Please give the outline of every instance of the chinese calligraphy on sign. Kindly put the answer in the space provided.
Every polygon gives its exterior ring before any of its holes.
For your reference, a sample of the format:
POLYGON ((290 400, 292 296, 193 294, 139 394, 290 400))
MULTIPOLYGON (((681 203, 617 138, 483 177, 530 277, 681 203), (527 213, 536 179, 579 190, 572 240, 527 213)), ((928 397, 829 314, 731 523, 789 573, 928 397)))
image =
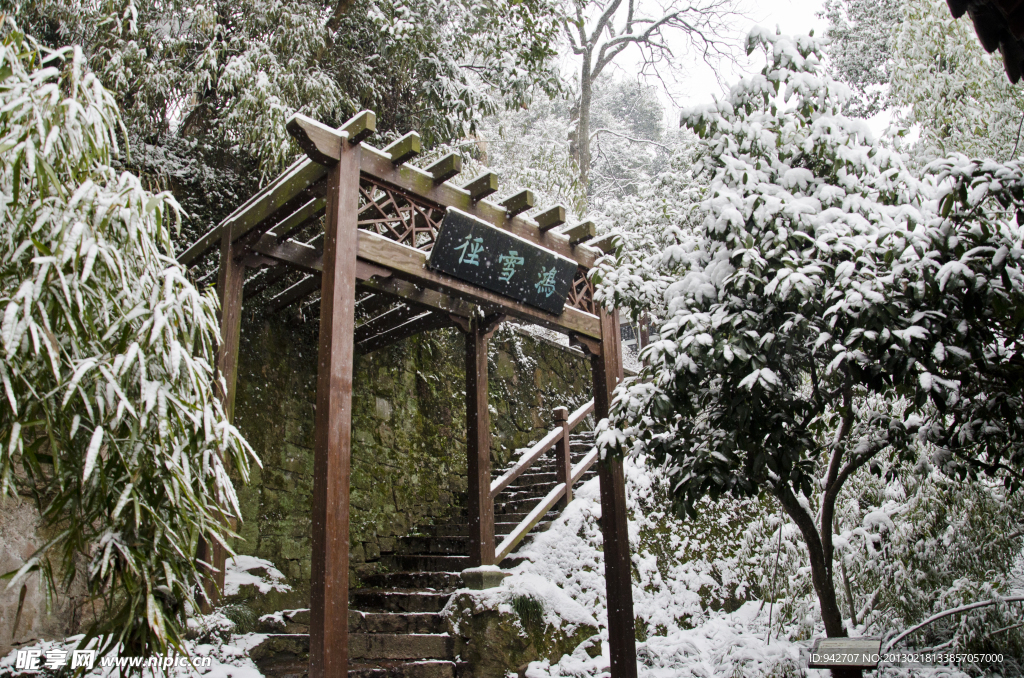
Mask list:
POLYGON ((443 221, 428 261, 430 268, 482 288, 557 315, 562 313, 577 267, 575 261, 455 208, 449 208, 443 221))
POLYGON ((556 273, 555 266, 548 269, 543 267, 540 273, 538 282, 534 285, 539 293, 543 293, 546 297, 550 297, 555 291, 555 282, 554 277, 556 273))
POLYGON ((499 262, 502 266, 502 273, 498 279, 504 282, 509 282, 516 271, 516 266, 524 264, 524 258, 517 256, 518 252, 515 250, 509 250, 508 254, 499 257, 499 262))
POLYGON ((479 255, 484 249, 483 240, 482 236, 474 238, 468 234, 462 244, 454 249, 462 252, 459 258, 459 263, 463 263, 476 266, 479 266, 479 255))

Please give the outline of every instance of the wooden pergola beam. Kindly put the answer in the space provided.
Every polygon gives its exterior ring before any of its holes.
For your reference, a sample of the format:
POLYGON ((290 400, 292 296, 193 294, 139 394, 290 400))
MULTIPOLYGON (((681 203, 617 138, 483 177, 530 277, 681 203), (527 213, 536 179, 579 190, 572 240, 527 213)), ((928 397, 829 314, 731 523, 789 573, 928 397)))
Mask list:
POLYGON ((455 153, 449 153, 423 170, 432 180, 435 185, 442 184, 462 172, 462 157, 455 153))
POLYGON ((293 271, 288 266, 278 265, 272 268, 266 268, 249 277, 244 286, 244 300, 248 301, 259 296, 270 287, 284 278, 293 271))
POLYGON ((486 172, 465 184, 461 187, 469 194, 471 199, 475 202, 494 193, 498 190, 498 178, 496 174, 492 172, 486 172))
POLYGON ((534 207, 535 203, 535 196, 531 190, 527 189, 515 194, 499 204, 506 209, 506 213, 508 217, 513 217, 534 207))
POLYGON ((558 205, 536 215, 535 220, 541 232, 546 232, 565 223, 566 219, 566 211, 563 206, 558 205))
POLYGON ((376 148, 364 145, 362 157, 362 171, 366 174, 410 192, 418 196, 443 207, 454 207, 545 248, 574 260, 586 268, 592 268, 600 253, 585 247, 572 247, 565 236, 553 231, 542 232, 536 222, 522 215, 509 217, 504 208, 485 199, 474 201, 470 193, 447 182, 436 184, 431 174, 408 163, 396 168, 392 164, 389 157, 376 148))
POLYGON ((291 240, 280 242, 274 233, 266 233, 252 246, 252 250, 258 253, 289 265, 296 269, 308 273, 321 272, 323 268, 323 255, 320 249, 311 245, 291 240))
POLYGON ((561 233, 566 236, 569 240, 570 245, 574 246, 591 239, 595 237, 596 233, 596 225, 591 221, 585 221, 571 227, 563 229, 561 233))
POLYGON ((317 274, 307 276, 281 292, 270 300, 269 304, 269 308, 272 313, 277 312, 286 308, 299 301, 320 289, 321 285, 321 276, 317 274))
POLYGON ((324 213, 326 205, 325 199, 317 196, 275 226, 273 231, 277 238, 282 241, 289 238, 306 227, 324 213))
POLYGON ((362 286, 389 297, 397 298, 418 306, 465 318, 472 316, 478 307, 471 303, 428 288, 422 288, 408 281, 394 277, 385 280, 375 279, 366 281, 362 286))
POLYGON ((307 204, 310 197, 309 193, 327 174, 327 167, 305 158, 292 165, 276 180, 255 195, 219 224, 206 233, 176 259, 183 265, 189 266, 205 254, 219 242, 225 229, 230 230, 233 242, 254 232, 263 233, 280 221, 287 219, 293 212, 307 204))
POLYGON ((411 131, 399 139, 384 148, 383 152, 389 154, 393 165, 401 165, 416 156, 421 152, 421 140, 419 134, 414 131, 411 131))

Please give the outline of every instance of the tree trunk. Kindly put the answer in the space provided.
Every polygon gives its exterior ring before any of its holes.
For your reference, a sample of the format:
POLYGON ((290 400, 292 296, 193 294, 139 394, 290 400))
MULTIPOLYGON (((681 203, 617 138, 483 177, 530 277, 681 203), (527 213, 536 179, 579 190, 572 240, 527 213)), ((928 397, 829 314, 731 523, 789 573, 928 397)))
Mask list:
POLYGON ((828 637, 845 637, 847 634, 842 622, 842 618, 833 581, 831 564, 825 560, 821 539, 811 516, 800 505, 796 497, 788 487, 784 486, 774 491, 784 509, 800 530, 808 550, 812 576, 812 582, 819 601, 822 618, 828 637))
POLYGON ((590 147, 590 136, 589 129, 592 94, 591 54, 588 49, 583 56, 583 63, 581 72, 579 117, 577 128, 577 143, 580 181, 589 202, 589 170, 591 162, 590 147))
MULTIPOLYGON (((833 580, 831 562, 826 562, 821 537, 810 514, 801 507, 796 496, 787 486, 775 487, 774 492, 785 510, 800 530, 808 550, 812 576, 812 583, 819 601, 821 615, 828 637, 847 637, 833 580)), ((862 678, 863 672, 858 668, 841 668, 831 670, 833 678, 862 678)))

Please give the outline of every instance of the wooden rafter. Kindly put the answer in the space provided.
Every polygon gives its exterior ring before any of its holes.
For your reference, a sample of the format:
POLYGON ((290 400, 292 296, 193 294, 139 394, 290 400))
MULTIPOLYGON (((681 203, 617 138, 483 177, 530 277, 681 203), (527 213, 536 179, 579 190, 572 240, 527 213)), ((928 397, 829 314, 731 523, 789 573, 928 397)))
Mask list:
POLYGON ((432 312, 423 312, 415 315, 404 322, 396 325, 364 339, 356 343, 357 350, 364 354, 383 348, 414 335, 425 332, 452 326, 452 320, 443 314, 432 312))

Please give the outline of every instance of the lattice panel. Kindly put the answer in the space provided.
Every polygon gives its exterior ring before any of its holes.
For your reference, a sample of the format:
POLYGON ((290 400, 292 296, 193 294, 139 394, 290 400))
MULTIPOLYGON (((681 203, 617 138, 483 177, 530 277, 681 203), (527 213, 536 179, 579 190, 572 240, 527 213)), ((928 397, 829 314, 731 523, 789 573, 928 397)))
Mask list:
POLYGON ((435 241, 440 224, 444 216, 444 211, 437 206, 416 198, 406 192, 374 181, 364 176, 360 180, 360 204, 358 220, 359 228, 372 231, 397 242, 425 251, 430 251, 435 241))
POLYGON ((573 280, 566 303, 570 306, 591 314, 596 314, 594 299, 594 292, 593 287, 587 276, 587 269, 579 266, 573 280))

